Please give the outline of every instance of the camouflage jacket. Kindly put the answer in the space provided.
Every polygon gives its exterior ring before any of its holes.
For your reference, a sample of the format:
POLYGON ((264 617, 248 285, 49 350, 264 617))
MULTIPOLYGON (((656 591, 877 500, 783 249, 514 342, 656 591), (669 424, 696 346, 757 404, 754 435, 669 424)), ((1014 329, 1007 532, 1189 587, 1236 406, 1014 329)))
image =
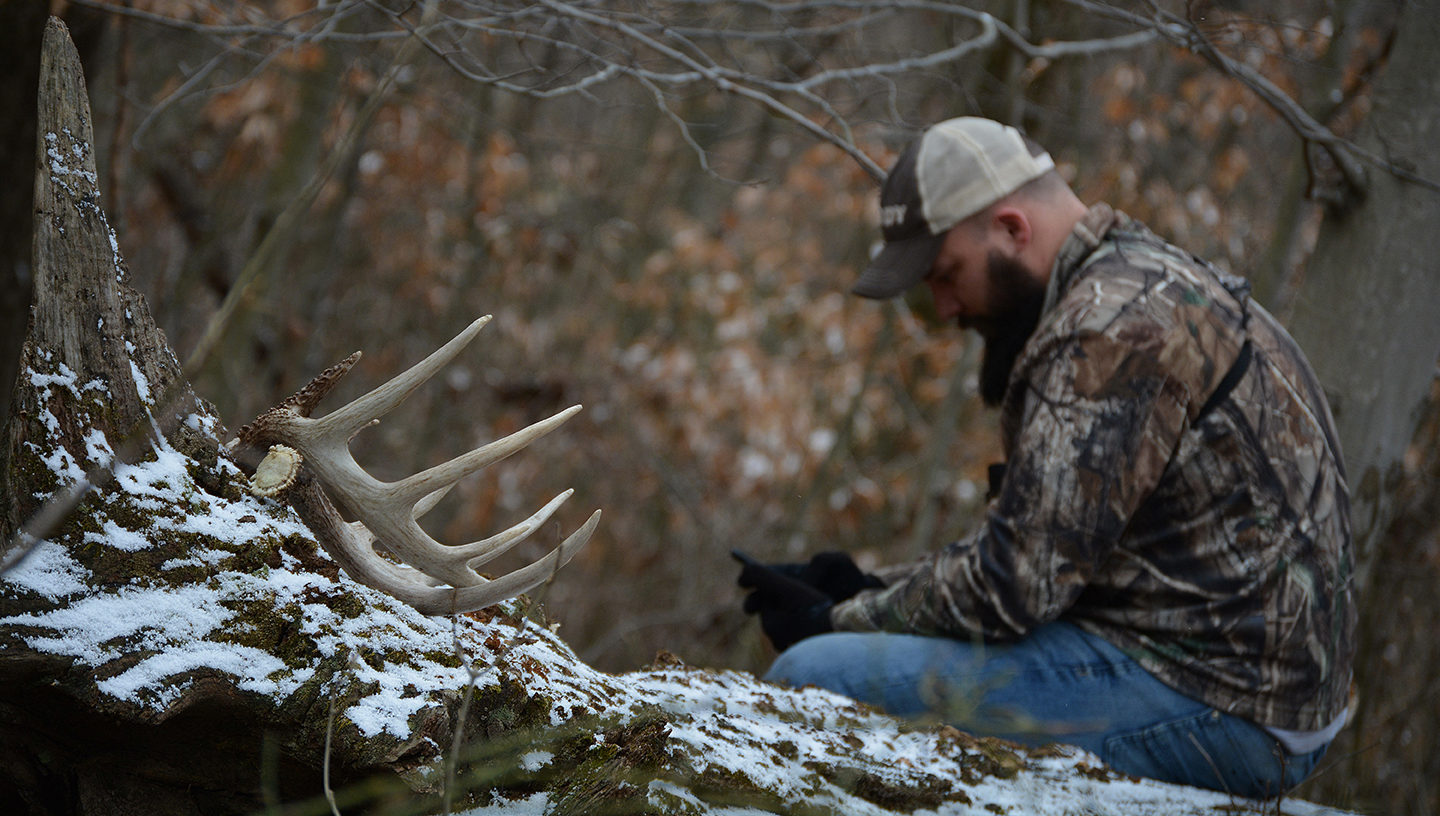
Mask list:
POLYGON ((889 572, 885 589, 868 590, 831 610, 836 629, 882 630, 1013 641, 1040 625, 1061 618, 1109 640, 1169 686, 1208 705, 1265 726, 1306 732, 1327 727, 1347 706, 1356 623, 1348 494, 1332 420, 1318 381, 1297 346, 1274 318, 1219 272, 1105 205, 1096 205, 1076 226, 1057 259, 1040 323, 1016 362, 1002 407, 1001 428, 1007 467, 980 529, 922 560, 889 572), (1233 366, 1240 378, 1220 388, 1233 366))

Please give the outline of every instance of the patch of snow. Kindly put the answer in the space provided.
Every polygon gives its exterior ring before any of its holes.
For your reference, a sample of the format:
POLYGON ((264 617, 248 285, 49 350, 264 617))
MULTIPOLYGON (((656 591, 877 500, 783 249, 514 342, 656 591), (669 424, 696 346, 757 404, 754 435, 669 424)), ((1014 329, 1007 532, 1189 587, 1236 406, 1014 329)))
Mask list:
POLYGON ((196 640, 187 648, 166 650, 145 659, 117 676, 96 682, 99 690, 119 699, 142 700, 146 691, 153 695, 153 704, 159 708, 167 707, 181 696, 185 686, 166 682, 178 675, 199 669, 212 669, 232 675, 238 688, 267 695, 284 696, 292 693, 313 674, 313 670, 301 670, 281 681, 273 680, 272 675, 283 674, 286 668, 283 662, 269 653, 249 646, 196 640))
POLYGON ((146 535, 123 528, 110 519, 105 519, 100 532, 84 532, 84 539, 86 543, 94 543, 115 548, 125 552, 137 552, 152 547, 152 542, 146 535))
POLYGON ((150 389, 148 384, 148 380, 132 358, 130 364, 132 375, 137 391, 143 402, 150 403, 151 399, 150 389))
POLYGON ((212 589, 197 586, 146 588, 124 587, 112 594, 96 594, 76 600, 66 607, 43 613, 30 613, 0 618, 0 625, 11 624, 50 630, 51 634, 25 636, 25 640, 32 648, 49 653, 74 656, 95 667, 141 649, 161 651, 168 647, 186 644, 209 633, 227 621, 233 614, 221 607, 212 589))
POLYGON ((491 814, 505 814, 505 816, 545 816, 549 808, 549 798, 547 793, 542 791, 523 799, 513 800, 502 800, 494 804, 460 812, 456 816, 491 816, 491 814))
MULTIPOLYGON (((65 386, 72 394, 79 395, 75 388, 76 374, 61 362, 57 364, 58 372, 54 374, 41 373, 31 369, 26 372, 27 378, 32 386, 41 391, 42 400, 48 399, 50 393, 49 388, 56 385, 65 386)), ((45 357, 48 361, 49 355, 46 353, 45 357)))
MULTIPOLYGON (((32 443, 26 442, 27 447, 37 455, 49 470, 58 477, 62 486, 77 483, 86 478, 86 472, 66 449, 58 445, 47 451, 32 443)), ((58 422, 47 409, 41 416, 42 422, 56 422, 57 426, 53 433, 58 433, 58 422)), ((43 495, 36 498, 45 498, 43 495)))
POLYGON ((88 590, 89 571, 72 558, 67 548, 58 543, 42 540, 34 545, 30 551, 18 565, 0 576, 0 580, 37 593, 53 601, 88 590))
POLYGON ((83 439, 88 459, 99 467, 108 467, 114 459, 114 453, 103 432, 91 428, 85 435, 83 439))

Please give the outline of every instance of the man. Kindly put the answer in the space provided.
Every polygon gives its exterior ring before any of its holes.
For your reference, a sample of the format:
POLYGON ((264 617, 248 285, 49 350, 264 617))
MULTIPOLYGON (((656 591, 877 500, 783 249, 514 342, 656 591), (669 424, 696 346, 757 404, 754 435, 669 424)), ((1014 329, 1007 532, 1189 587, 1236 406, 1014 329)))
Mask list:
POLYGON ((805 565, 746 565, 740 583, 754 590, 746 600, 780 653, 767 679, 793 685, 815 684, 874 704, 896 715, 936 718, 967 730, 1037 744, 1054 741, 1082 746, 1122 772, 1256 797, 1278 795, 1308 776, 1347 717, 1355 623, 1348 495, 1331 415, 1308 362, 1274 318, 1246 297, 1246 287, 1103 204, 1086 207, 1059 176, 1049 155, 1008 126, 964 117, 933 125, 895 162, 881 193, 884 246, 852 291, 881 299, 927 283, 940 317, 977 330, 986 340, 981 397, 1000 408, 1004 467, 991 469, 995 483, 984 523, 970 535, 917 562, 866 576, 841 554, 826 554, 805 565))

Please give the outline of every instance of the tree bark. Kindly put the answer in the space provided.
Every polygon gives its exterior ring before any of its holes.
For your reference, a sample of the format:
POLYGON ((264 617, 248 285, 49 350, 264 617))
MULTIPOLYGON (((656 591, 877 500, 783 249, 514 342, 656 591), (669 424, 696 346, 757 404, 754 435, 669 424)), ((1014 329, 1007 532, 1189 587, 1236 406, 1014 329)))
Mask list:
MULTIPOLYGON (((1332 403, 1351 488, 1359 586, 1364 590, 1392 514, 1392 500, 1403 472, 1403 458, 1415 434, 1440 352, 1440 265, 1434 247, 1436 225, 1440 223, 1440 193, 1373 167, 1367 196, 1362 203, 1326 214, 1291 324, 1292 333, 1309 356, 1332 403)), ((1440 37, 1440 18, 1424 3, 1410 2, 1403 8, 1389 64, 1376 89, 1373 109, 1359 142, 1363 147, 1399 163, 1409 163, 1413 172, 1427 179, 1440 179, 1440 155, 1433 147, 1440 134, 1440 55, 1433 45, 1440 37)))
MULTIPOLYGON (((1436 225, 1440 223, 1440 193, 1373 167, 1368 194, 1363 203, 1325 215, 1291 324, 1292 333, 1308 353, 1332 403, 1351 488, 1356 546, 1360 628, 1355 670, 1360 697, 1352 723, 1331 746, 1326 769, 1303 787, 1299 794, 1387 813, 1433 813, 1440 795, 1434 780, 1436 653, 1431 625, 1435 618, 1434 582, 1439 566, 1434 516, 1420 510, 1440 496, 1422 483, 1437 474, 1434 430, 1416 437, 1440 358, 1440 265, 1434 247, 1436 225), (1413 443, 1422 454, 1420 502, 1414 501, 1415 484, 1407 486, 1405 456, 1413 443)), ((1388 66, 1375 91, 1374 108, 1358 143, 1428 179, 1440 181, 1440 157, 1433 148, 1440 131, 1440 60, 1433 44, 1440 35, 1440 18, 1421 2, 1404 5, 1388 66)))
MULTIPOLYGON (((26 331, 31 300, 32 263, 34 150, 36 123, 36 105, 41 49, 49 5, 38 0, 0 0, 0 417, 10 406, 10 396, 26 331)), ((77 37, 77 52, 86 56, 99 50, 108 19, 104 14, 78 5, 67 8, 65 16, 73 22, 78 18, 88 35, 77 37)))

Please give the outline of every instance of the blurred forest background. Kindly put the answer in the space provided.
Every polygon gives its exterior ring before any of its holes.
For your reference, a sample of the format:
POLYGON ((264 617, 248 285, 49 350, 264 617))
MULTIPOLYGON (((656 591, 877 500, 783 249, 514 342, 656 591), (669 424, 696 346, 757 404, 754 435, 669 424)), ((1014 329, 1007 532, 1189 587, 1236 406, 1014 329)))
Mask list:
MULTIPOLYGON (((602 670, 636 669, 663 648, 694 664, 762 671, 773 655, 739 607, 732 547, 774 561, 845 549, 865 565, 902 561, 960 536, 983 513, 987 465, 999 459, 993 416, 977 398, 978 339, 932 320, 924 298, 875 303, 846 294, 878 236, 875 175, 929 122, 974 113, 1013 123, 1048 146, 1084 201, 1109 201, 1180 245, 1253 282, 1258 299, 1283 319, 1305 305, 1307 261, 1326 230, 1325 194, 1342 170, 1225 63, 1261 77, 1336 135, 1359 138, 1398 35, 1409 24, 1437 29, 1435 4, 1379 0, 1237 0, 1103 5, 1079 0, 979 0, 960 6, 921 2, 435 3, 274 0, 0 0, 0 243, 6 404, 26 303, 35 64, 45 15, 63 15, 86 62, 105 207, 133 277, 197 386, 233 430, 357 348, 366 355, 333 400, 350 399, 410 365, 483 313, 497 317, 468 352, 386 421, 355 439, 357 458, 381 478, 410 474, 578 402, 586 409, 547 440, 465 482, 425 521, 442 541, 470 541, 513 523, 560 489, 578 489, 555 528, 514 554, 513 566, 542 554, 597 506, 606 513, 595 539, 538 597, 577 653, 602 670), (1229 63, 1167 35, 1199 36, 1229 63)), ((1300 796, 1369 812, 1435 814, 1440 806, 1440 468, 1434 407, 1410 419, 1421 431, 1382 487, 1391 498, 1362 600, 1361 710, 1300 796)), ((1434 347, 1420 341, 1415 352, 1433 379, 1434 347)), ((1356 304, 1322 303, 1315 307, 1346 315, 1356 304)), ((1417 172, 1412 156, 1396 155, 1399 172, 1417 172)))

